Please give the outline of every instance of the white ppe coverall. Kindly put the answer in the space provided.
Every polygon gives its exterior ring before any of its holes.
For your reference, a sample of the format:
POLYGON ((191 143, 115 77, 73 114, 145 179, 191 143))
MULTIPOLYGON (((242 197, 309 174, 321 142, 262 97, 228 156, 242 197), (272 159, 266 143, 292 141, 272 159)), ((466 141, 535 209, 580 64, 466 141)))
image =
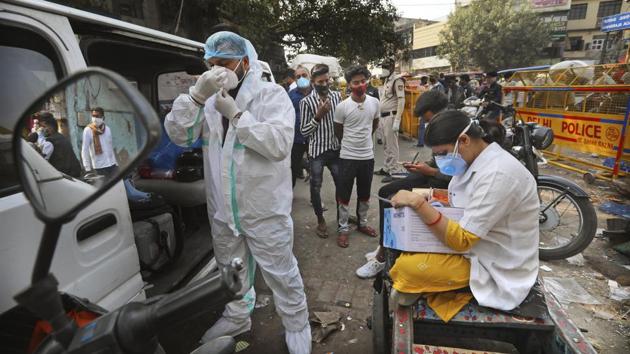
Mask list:
POLYGON ((222 115, 215 109, 216 94, 209 97, 202 108, 196 104, 189 95, 182 94, 174 101, 172 109, 165 121, 166 132, 174 143, 183 146, 191 145, 200 135, 203 139, 204 167, 208 215, 210 219, 214 251, 219 268, 226 267, 235 256, 243 259, 245 266, 240 275, 243 282, 242 299, 230 302, 225 309, 223 317, 237 323, 248 321, 255 304, 254 275, 256 262, 260 267, 263 278, 273 292, 274 303, 287 333, 286 340, 292 353, 310 353, 310 329, 304 288, 297 261, 292 252, 293 240, 293 223, 290 215, 292 204, 292 189, 290 163, 290 154, 293 142, 295 113, 292 103, 282 87, 261 80, 261 70, 255 58, 250 58, 251 66, 235 99, 237 106, 242 113, 239 119, 230 123, 224 142, 223 135, 222 115), (308 348, 299 351, 292 350, 290 332, 299 334, 300 339, 307 335, 308 348))

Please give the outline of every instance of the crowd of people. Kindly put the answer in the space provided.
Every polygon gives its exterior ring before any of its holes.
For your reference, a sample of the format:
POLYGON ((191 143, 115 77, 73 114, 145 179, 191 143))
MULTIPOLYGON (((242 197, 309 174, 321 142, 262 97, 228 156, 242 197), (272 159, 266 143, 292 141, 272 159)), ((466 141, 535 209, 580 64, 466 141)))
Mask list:
MULTIPOLYGON (((399 162, 398 135, 405 103, 405 79, 395 71, 393 59, 383 61, 380 75, 383 85, 377 89, 370 85, 371 73, 364 65, 354 65, 343 71, 347 86, 346 96, 333 89, 329 66, 321 64, 293 69, 287 89, 261 79, 262 70, 255 49, 248 40, 233 32, 219 31, 207 38, 204 58, 209 68, 185 94, 178 95, 164 122, 165 131, 173 143, 187 147, 202 137, 207 209, 211 228, 214 253, 219 269, 227 268, 236 257, 244 261, 239 276, 243 284, 238 298, 227 305, 220 319, 201 336, 202 344, 224 335, 236 336, 252 329, 251 314, 255 306, 254 273, 257 265, 273 294, 274 304, 284 326, 286 346, 291 354, 311 353, 311 330, 303 281, 293 251, 292 191, 305 166, 302 159, 306 153, 311 204, 316 218, 315 234, 321 238, 330 237, 321 195, 325 168, 331 173, 335 191, 336 243, 340 248, 349 248, 352 230, 379 240, 379 247, 366 255, 367 263, 355 270, 359 278, 371 278, 386 270, 383 245, 385 208, 410 207, 441 242, 453 250, 452 254, 402 253, 389 271, 397 301, 411 305, 420 294, 428 294, 428 303, 445 322, 474 297, 482 305, 508 310, 520 305, 536 280, 538 265, 538 200, 533 176, 499 145, 506 131, 493 120, 475 121, 456 108, 477 90, 468 76, 462 75, 457 82, 434 75, 422 79, 422 93, 414 104, 414 114, 423 130, 418 145, 431 147, 433 154, 427 162, 399 162), (431 204, 428 196, 411 192, 415 188, 448 189, 448 205, 464 209, 462 220, 450 220, 431 204), (374 230, 368 218, 374 175, 381 175, 383 185, 379 190, 379 228, 374 230), (381 139, 384 151, 383 167, 375 169, 374 141, 381 139), (356 189, 356 210, 351 212, 352 189, 356 189), (403 170, 407 177, 393 178, 403 170)), ((118 166, 112 140, 112 131, 105 122, 105 110, 97 106, 91 110, 91 122, 84 127, 79 160, 70 143, 58 130, 57 122, 49 112, 40 112, 27 139, 56 169, 74 177, 90 170, 107 177, 117 172, 118 166)), ((501 88, 496 82, 496 73, 487 73, 485 85, 477 94, 501 102, 501 88)))
MULTIPOLYGON (((497 144, 506 134, 500 125, 490 120, 474 122, 465 113, 451 109, 454 100, 471 94, 474 87, 465 75, 458 84, 440 82, 440 77, 429 77, 430 87, 415 103, 414 114, 427 124, 424 145, 431 147, 434 156, 427 162, 399 162, 398 133, 405 104, 404 78, 394 70, 394 61, 388 60, 382 64, 382 85, 377 91, 369 85, 371 74, 366 67, 358 65, 344 70, 349 93, 345 99, 332 86, 329 67, 323 64, 294 68, 286 89, 278 85, 260 80, 261 72, 255 49, 248 40, 232 32, 222 31, 209 36, 205 44, 205 59, 210 67, 185 94, 178 96, 165 120, 165 130, 173 142, 185 147, 198 137, 203 138, 207 206, 212 232, 214 251, 219 267, 225 269, 235 257, 243 259, 241 298, 228 303, 221 318, 201 337, 206 342, 223 335, 234 336, 251 330, 251 314, 255 304, 254 270, 257 265, 274 296, 274 303, 285 329, 285 340, 290 354, 311 353, 311 334, 304 286, 293 251, 292 190, 304 167, 303 156, 308 155, 310 199, 317 222, 316 235, 324 239, 330 235, 321 196, 324 170, 328 169, 332 176, 336 199, 336 244, 345 249, 350 243, 352 216, 356 216, 356 231, 379 240, 381 247, 365 256, 369 261, 355 272, 362 278, 369 278, 384 270, 383 245, 383 210, 388 207, 410 207, 435 235, 453 250, 455 254, 403 253, 390 271, 396 297, 401 304, 412 301, 421 293, 430 295, 429 304, 446 321, 474 296, 483 305, 508 310, 518 306, 534 284, 538 267, 538 203, 535 180, 522 165, 497 144), (450 206, 464 209, 463 219, 451 220, 427 202, 428 197, 410 191, 420 187, 448 188, 450 206), (379 231, 369 225, 368 214, 373 174, 383 175, 385 185, 379 189, 379 231), (382 139, 385 159, 382 168, 375 171, 374 134, 382 139), (357 194, 355 215, 348 209, 356 183, 357 194), (407 170, 407 178, 391 180, 399 170, 407 170), (451 294, 469 287, 463 296, 451 294)), ((489 73, 484 94, 500 100, 495 73, 489 73)))

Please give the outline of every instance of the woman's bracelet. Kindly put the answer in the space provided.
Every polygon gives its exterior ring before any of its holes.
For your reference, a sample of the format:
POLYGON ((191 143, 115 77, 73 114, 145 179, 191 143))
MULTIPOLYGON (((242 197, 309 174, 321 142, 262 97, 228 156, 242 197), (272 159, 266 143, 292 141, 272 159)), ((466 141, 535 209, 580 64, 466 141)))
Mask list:
POLYGON ((439 214, 437 218, 434 222, 429 223, 425 224, 430 227, 436 225, 442 218, 442 213, 440 212, 437 213, 439 214))

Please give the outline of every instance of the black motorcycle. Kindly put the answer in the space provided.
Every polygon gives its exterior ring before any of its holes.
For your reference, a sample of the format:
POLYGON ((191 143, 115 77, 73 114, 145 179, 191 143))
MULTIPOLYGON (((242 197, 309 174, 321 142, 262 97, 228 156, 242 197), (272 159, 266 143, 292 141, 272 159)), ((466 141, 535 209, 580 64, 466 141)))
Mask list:
POLYGON ((534 122, 525 122, 517 117, 512 106, 503 106, 495 102, 490 103, 500 107, 503 112, 502 124, 506 129, 506 141, 503 147, 524 164, 536 179, 540 201, 539 225, 540 229, 539 258, 543 260, 552 260, 568 258, 581 252, 589 246, 596 232, 597 218, 595 210, 587 193, 572 181, 556 176, 539 174, 538 161, 544 161, 544 157, 538 151, 550 147, 554 139, 553 129, 541 126, 534 122))

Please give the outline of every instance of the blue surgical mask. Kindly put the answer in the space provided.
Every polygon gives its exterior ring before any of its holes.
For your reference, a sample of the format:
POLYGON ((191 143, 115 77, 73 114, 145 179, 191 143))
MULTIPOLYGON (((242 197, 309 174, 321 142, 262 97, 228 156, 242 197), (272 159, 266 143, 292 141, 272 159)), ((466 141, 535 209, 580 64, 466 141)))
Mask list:
POLYGON ((467 163, 461 156, 458 152, 458 148, 459 138, 467 132, 472 124, 472 121, 460 134, 457 139, 454 150, 452 153, 447 154, 443 156, 435 156, 435 160, 438 167, 441 173, 445 175, 452 176, 457 176, 461 175, 465 173, 468 167, 467 163))
POLYGON ((297 87, 303 89, 310 87, 310 80, 307 78, 302 77, 297 80, 297 87))

